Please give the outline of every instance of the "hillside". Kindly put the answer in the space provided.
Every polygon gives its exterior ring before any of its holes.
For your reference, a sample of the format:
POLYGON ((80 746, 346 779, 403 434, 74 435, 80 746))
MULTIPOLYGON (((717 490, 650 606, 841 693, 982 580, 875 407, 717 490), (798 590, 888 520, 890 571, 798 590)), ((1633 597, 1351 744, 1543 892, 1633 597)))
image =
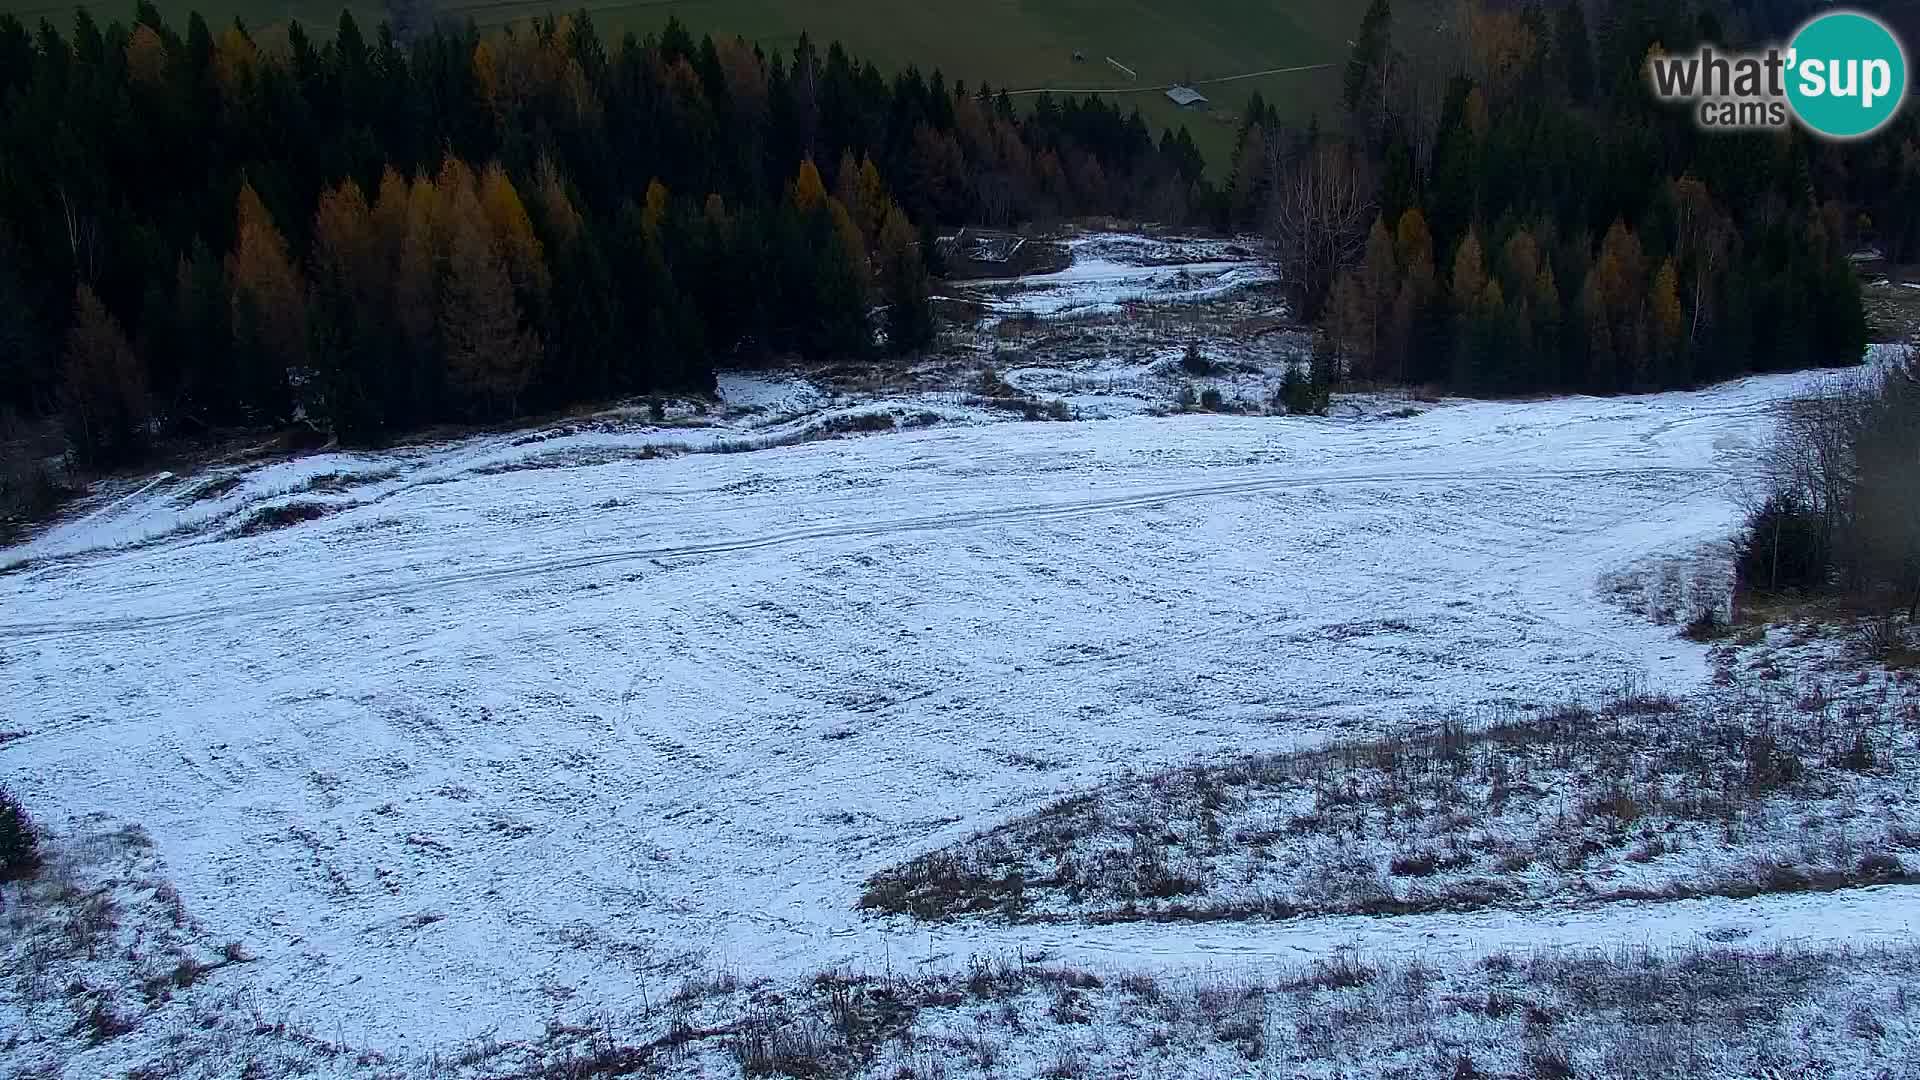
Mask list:
MULTIPOLYGON (((1758 943, 1817 932, 1858 941, 1909 889, 1659 905, 1572 900, 1537 911, 1305 919, 1281 943, 1257 924, 1138 925, 1064 937, 1048 928, 871 920, 855 909, 867 876, 1134 769, 1360 739, 1449 712, 1591 699, 1645 672, 1676 690, 1703 683, 1717 659, 1620 599, 1711 563, 1776 402, 1817 377, 1791 374, 1654 397, 1343 411, 1350 419, 1134 416, 1080 423, 994 423, 930 401, 924 429, 746 453, 659 453, 670 432, 634 416, 390 452, 325 455, 156 483, 46 534, 0 582, 8 782, 42 815, 67 874, 115 873, 126 933, 168 909, 175 926, 87 964, 34 953, 43 985, 83 990, 0 1000, 40 1034, 8 1053, 21 1068, 61 1055, 91 1076, 147 1060, 175 1026, 256 1025, 208 1058, 207 1076, 290 1030, 311 1030, 401 1068, 484 1033, 489 1044, 652 1017, 666 986, 711 971, 789 978, 842 962, 876 970, 910 952, 964 978, 967 952, 1045 950, 1074 963, 1176 966, 1219 956, 1283 960, 1301 943, 1353 942, 1456 972, 1497 946, 1685 944, 1705 929, 1737 924, 1758 943), (143 1005, 108 969, 163 944, 186 959, 143 1005), (101 1046, 66 1042, 64 1011, 105 1002, 101 1046), (270 1019, 238 1020, 235 993, 270 1019)), ((806 400, 794 387, 742 379, 723 388, 723 416, 785 423, 806 400)), ((1807 668, 1836 694, 1909 693, 1891 678, 1845 683, 1807 668)), ((1862 783, 1892 794, 1900 772, 1881 770, 1862 783)))
MULTIPOLYGON (((584 5, 609 41, 628 31, 645 37, 676 16, 696 35, 741 35, 769 49, 790 50, 803 32, 822 42, 837 40, 886 72, 914 66, 968 82, 1011 88, 1109 89, 1134 83, 1146 87, 1284 68, 1344 61, 1362 6, 1318 0, 1230 0, 1200 5, 1161 0, 987 0, 977 3, 899 5, 883 0, 842 2, 763 0, 619 0, 584 5), (1111 56, 1135 70, 1133 81, 1104 61, 1111 56)), ((1314 113, 1330 113, 1337 96, 1338 73, 1332 69, 1271 75, 1204 87, 1215 108, 1208 112, 1182 111, 1157 90, 1117 95, 1139 106, 1156 135, 1164 127, 1188 124, 1216 177, 1227 167, 1239 110, 1256 90, 1301 124, 1314 113)), ((240 16, 267 40, 276 26, 294 18, 311 32, 330 33, 343 5, 322 0, 162 0, 156 6, 173 22, 182 24, 189 10, 200 10, 214 26, 240 16)), ((441 12, 488 28, 579 7, 545 0, 445 0, 441 12)), ((65 28, 73 5, 39 0, 0 0, 0 12, 12 12, 30 23, 45 17, 65 28)), ((384 18, 379 5, 349 4, 365 28, 384 18)), ((129 16, 132 3, 92 4, 102 20, 129 16)))

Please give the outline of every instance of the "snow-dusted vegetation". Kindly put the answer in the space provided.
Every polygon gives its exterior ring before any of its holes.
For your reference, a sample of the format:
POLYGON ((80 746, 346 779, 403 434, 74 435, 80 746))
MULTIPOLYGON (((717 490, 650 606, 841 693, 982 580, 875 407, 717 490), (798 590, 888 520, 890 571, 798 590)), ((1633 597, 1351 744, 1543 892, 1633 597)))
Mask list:
POLYGON ((778 978, 735 967, 695 970, 622 1007, 604 1007, 505 1038, 488 1032, 429 1048, 375 1039, 336 1025, 325 1029, 246 979, 255 961, 237 941, 218 945, 182 904, 143 830, 96 818, 52 837, 48 872, 8 897, 0 1001, 9 1064, 15 1075, 98 1075, 134 1062, 138 1077, 537 1077, 769 1075, 888 1078, 1299 1075, 1518 1077, 1602 1075, 1875 1075, 1875 1066, 1920 1054, 1920 1000, 1904 979, 1920 957, 1911 939, 1857 939, 1817 944, 1746 940, 1746 929, 1726 926, 1682 946, 1564 945, 1486 951, 1466 961, 1412 952, 1333 947, 1304 959, 1175 972, 1064 960, 1042 947, 867 967, 840 965, 778 978))
MULTIPOLYGON (((1383 994, 1416 959, 1438 973, 1410 1070, 1462 1052, 1490 1075, 1514 1071, 1512 1013, 1470 1020, 1455 985, 1486 1002, 1485 956, 1650 945, 1663 957, 1730 934, 1742 950, 1813 956, 1808 995, 1845 995, 1909 934, 1914 727, 1905 675, 1808 626, 1694 642, 1678 632, 1724 572, 1739 487, 1781 401, 1808 381, 1787 375, 1655 398, 1335 409, 1329 418, 1197 414, 1009 424, 985 409, 921 428, 884 399, 764 382, 729 385, 735 402, 661 409, 381 453, 324 454, 134 484, 38 537, 4 577, 0 742, 10 786, 47 829, 50 877, 7 887, 9 954, 42 975, 7 983, 12 1065, 80 1077, 130 1067, 237 1076, 256 1058, 351 1074, 516 1073, 554 1056, 629 1053, 690 1074, 746 1068, 791 1037, 847 1069, 926 1068, 963 1026, 973 957, 1035 956, 1094 973, 1087 1024, 1051 1017, 1055 984, 1023 975, 1013 1026, 979 1036, 1010 1075, 1151 1057, 1123 978, 1187 987, 1197 965, 1278 987, 1347 948, 1380 977, 1339 993, 1383 994), (984 851, 999 836, 1025 881, 1013 919, 859 907, 872 884, 930 854, 984 851), (823 970, 922 1002, 867 1055, 816 1031, 823 970), (786 430, 879 412, 897 418, 753 453, 640 453, 663 432, 786 430), (90 962, 65 930, 88 895, 111 903, 90 962), (720 970, 736 988, 694 1001, 676 1029, 669 997, 720 970), (292 499, 331 503, 333 512, 239 527, 292 499), (1040 832, 1068 819, 1085 823, 1063 863, 1040 832), (1199 887, 1156 897, 1138 865, 1199 887), (111 1038, 86 1034, 95 1001, 111 1038), (1627 679, 1641 696, 1608 706, 1627 679)), ((1298 1033, 1291 990, 1263 998, 1264 1060, 1320 1069, 1404 1042, 1402 1020, 1366 1019, 1350 1039, 1298 1033)), ((1246 1043, 1212 1034, 1225 1020, 1195 1004, 1159 1023, 1190 1060, 1232 1075, 1246 1043)), ((1610 1014, 1539 990, 1570 1056, 1610 1014)), ((1735 1063, 1794 1041, 1794 1005, 1746 1042, 1704 1036, 1735 1063)), ((1833 1029, 1852 1055, 1887 1045, 1833 1029)))
POLYGON ((516 0, 88 12, 0 6, 0 1080, 705 1080, 1087 1080, 1110 1078, 1920 1080, 1920 333, 1920 113, 1879 85, 1880 130, 1828 139, 1798 97, 1767 132, 1705 122, 1757 104, 1675 103, 1739 50, 1879 36, 1816 0, 1369 0, 1364 4, 641 2, 554 10, 516 0))
POLYGON ((1684 698, 1625 690, 1597 703, 1503 708, 1483 719, 1451 720, 1415 733, 1180 768, 1115 781, 874 876, 862 900, 870 908, 930 918, 983 914, 1018 920, 1199 920, 1337 914, 1394 914, 1815 890, 1913 879, 1920 864, 1920 809, 1910 785, 1920 766, 1920 687, 1905 670, 1807 671, 1788 681, 1743 667, 1735 645, 1720 653, 1717 684, 1684 698))
MULTIPOLYGON (((643 1054, 614 1040, 542 1047, 546 1067, 590 1072, 609 1063, 655 1065, 670 1075, 731 1071, 802 1076, 823 1072, 878 1078, 1029 1076, 1062 1080, 1113 1075, 1133 1077, 1508 1077, 1866 1075, 1920 1051, 1920 996, 1906 989, 1902 975, 1920 956, 1911 945, 1743 947, 1704 942, 1680 948, 1568 948, 1490 953, 1475 964, 1442 968, 1416 957, 1378 958, 1339 949, 1315 961, 1255 970, 1162 975, 1091 970, 1039 960, 976 957, 963 971, 937 976, 827 971, 799 985, 744 985, 724 979, 689 982, 668 1006, 663 1041, 643 1054)), ((526 1048, 500 1048, 505 1058, 526 1057, 526 1048)))
POLYGON ((1906 651, 1872 653, 1828 622, 1727 628, 1734 530, 1779 404, 1823 377, 1775 376, 1657 397, 1492 403, 1344 393, 1323 416, 1284 416, 1304 342, 1259 287, 1194 305, 1184 273, 1197 256, 1242 259, 1232 248, 1113 236, 1080 244, 1158 294, 1109 314, 994 318, 893 374, 727 375, 714 396, 636 402, 538 425, 370 451, 257 452, 101 485, 70 514, 0 556, 0 755, 13 796, 39 823, 41 868, 1 887, 0 1061, 25 1076, 567 1076, 622 1072, 874 1075, 1536 1075, 1672 1068, 1731 1074, 1825 1062, 1841 1075, 1911 1043, 1911 1010, 1882 977, 1909 959, 1920 812, 1911 795, 1920 729, 1906 651), (1806 1017, 1844 1004, 1863 1018, 1813 1029, 1806 1017))

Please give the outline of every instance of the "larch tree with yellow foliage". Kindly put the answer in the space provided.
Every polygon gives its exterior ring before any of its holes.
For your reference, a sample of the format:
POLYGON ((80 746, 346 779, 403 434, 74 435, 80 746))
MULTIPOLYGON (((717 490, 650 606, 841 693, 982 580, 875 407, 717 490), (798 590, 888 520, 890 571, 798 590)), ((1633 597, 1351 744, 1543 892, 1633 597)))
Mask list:
POLYGON ((436 180, 438 212, 433 232, 443 271, 440 277, 438 327, 448 385, 479 415, 490 418, 515 411, 541 351, 539 339, 527 326, 516 271, 526 277, 526 289, 542 287, 547 275, 523 208, 510 186, 478 181, 465 163, 449 155, 436 180))
POLYGON ((314 378, 302 387, 302 404, 309 415, 326 417, 335 435, 358 437, 378 430, 384 421, 375 402, 394 336, 385 318, 389 310, 389 267, 371 209, 357 183, 350 179, 322 192, 313 222, 309 312, 314 378))
POLYGON ((438 278, 434 228, 440 213, 438 192, 433 182, 423 177, 409 183, 390 167, 384 172, 371 218, 389 286, 387 296, 390 323, 397 337, 385 379, 389 411, 411 418, 425 411, 427 401, 441 386, 437 336, 438 278))
POLYGON ((1480 392, 1492 381, 1492 370, 1499 358, 1492 353, 1497 346, 1495 327, 1504 313, 1504 298, 1497 281, 1487 274, 1483 249, 1476 231, 1469 231, 1456 251, 1449 293, 1456 328, 1452 378, 1455 385, 1480 392))
POLYGON ((495 244, 506 264, 516 292, 523 302, 532 305, 543 304, 551 285, 543 248, 517 190, 499 162, 495 161, 487 166, 479 180, 479 199, 495 244))
POLYGON ((230 283, 235 354, 242 402, 261 419, 278 420, 290 415, 293 381, 307 377, 308 333, 306 290, 302 277, 289 255, 287 244, 252 184, 243 184, 237 200, 235 245, 227 260, 227 276, 230 283))
POLYGON ((836 170, 832 197, 846 207, 860 231, 864 244, 877 244, 878 230, 867 230, 858 214, 858 190, 859 170, 858 159, 854 156, 852 148, 843 150, 836 170))
POLYGON ((1664 385, 1683 380, 1673 369, 1678 363, 1686 329, 1686 318, 1680 301, 1678 272, 1673 258, 1664 259, 1653 279, 1648 298, 1654 350, 1649 362, 1656 368, 1649 374, 1655 385, 1664 385))
POLYGON ((536 166, 535 179, 535 198, 548 234, 553 237, 561 248, 566 248, 578 240, 584 229, 584 220, 574 205, 558 168, 550 156, 543 155, 536 166))
POLYGON ((526 388, 540 354, 540 340, 523 326, 508 265, 497 249, 483 215, 456 211, 452 225, 440 311, 439 333, 444 344, 448 383, 480 416, 490 418, 515 412, 519 395, 526 388))
POLYGON ((795 207, 804 213, 809 212, 824 205, 827 198, 827 194, 819 172, 811 158, 802 161, 791 189, 791 200, 795 207))
POLYGON ((1648 384, 1651 337, 1646 317, 1647 292, 1643 249, 1637 236, 1622 221, 1615 221, 1606 234, 1597 260, 1589 272, 1583 296, 1583 313, 1589 339, 1589 379, 1592 390, 1610 392, 1648 384))

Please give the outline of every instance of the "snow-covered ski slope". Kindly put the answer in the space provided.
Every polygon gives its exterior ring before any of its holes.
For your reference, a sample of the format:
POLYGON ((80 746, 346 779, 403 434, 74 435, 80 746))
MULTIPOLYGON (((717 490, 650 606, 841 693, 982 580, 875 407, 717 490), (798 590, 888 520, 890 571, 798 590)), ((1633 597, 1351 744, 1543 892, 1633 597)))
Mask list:
MULTIPOLYGON (((0 777, 52 822, 93 811, 145 825, 195 917, 259 958, 245 972, 265 1000, 298 1023, 377 1047, 418 1048, 487 1032, 524 1036, 553 1018, 627 1006, 702 965, 779 975, 850 959, 878 965, 1042 942, 1111 963, 1167 964, 1287 956, 1349 940, 1371 948, 1458 949, 1585 939, 1676 940, 1730 921, 1765 935, 1906 933, 1913 890, 1547 913, 1180 926, 934 928, 863 918, 854 905, 866 874, 1119 772, 1224 753, 1292 747, 1493 701, 1548 702, 1638 677, 1681 688, 1705 676, 1704 651, 1600 598, 1601 575, 1725 537, 1774 404, 1820 375, 1754 378, 1694 394, 1437 406, 1410 418, 1349 421, 1207 416, 941 427, 738 454, 547 457, 512 470, 460 446, 366 460, 326 492, 339 512, 251 536, 212 526, 105 547, 56 531, 38 541, 48 555, 0 577, 0 732, 0 777)), ((288 491, 322 467, 293 461, 234 490, 288 491)), ((134 501, 175 498, 166 484, 134 501)))

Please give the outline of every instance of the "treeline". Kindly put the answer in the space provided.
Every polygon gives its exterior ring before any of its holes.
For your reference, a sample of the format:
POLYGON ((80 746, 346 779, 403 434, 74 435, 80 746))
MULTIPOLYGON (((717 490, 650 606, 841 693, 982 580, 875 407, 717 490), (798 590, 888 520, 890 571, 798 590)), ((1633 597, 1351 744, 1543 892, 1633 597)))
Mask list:
POLYGON ((1687 109, 1660 104, 1647 89, 1644 61, 1652 50, 1752 41, 1749 28, 1723 22, 1712 5, 1619 0, 1592 26, 1580 1, 1529 6, 1462 4, 1441 30, 1399 30, 1387 0, 1372 0, 1346 68, 1343 117, 1323 128, 1275 133, 1275 118, 1257 102, 1238 148, 1228 201, 1240 223, 1262 225, 1273 237, 1305 313, 1323 327, 1322 362, 1355 379, 1441 384, 1471 394, 1635 391, 1692 385, 1745 373, 1857 362, 1867 339, 1857 281, 1847 257, 1857 244, 1877 242, 1891 259, 1920 259, 1920 115, 1909 109, 1895 127, 1861 143, 1827 144, 1798 132, 1705 132, 1687 109))
MULTIPOLYGON (((1741 587, 1750 594, 1807 596, 1838 592, 1882 609, 1903 608, 1910 624, 1920 612, 1920 468, 1920 345, 1868 378, 1830 384, 1791 404, 1765 457, 1767 485, 1750 511, 1735 565, 1741 587)), ((1890 634, 1882 644, 1891 647, 1899 640, 1890 634)))
POLYGON ((384 23, 369 39, 347 13, 324 44, 294 25, 269 46, 238 22, 216 32, 197 13, 178 31, 142 0, 131 23, 102 26, 81 9, 69 33, 0 15, 0 411, 63 416, 75 457, 94 466, 128 460, 157 435, 302 420, 334 436, 360 440, 431 422, 493 419, 612 395, 709 388, 716 368, 789 358, 853 360, 921 347, 931 336, 927 273, 936 222, 1006 223, 1100 212, 1182 219, 1201 188, 1202 161, 1185 131, 1152 139, 1142 118, 1096 99, 1040 102, 1020 115, 1005 94, 907 70, 888 77, 835 45, 770 54, 740 39, 695 38, 675 20, 661 34, 604 42, 585 12, 489 34, 444 23, 402 40, 384 23))

